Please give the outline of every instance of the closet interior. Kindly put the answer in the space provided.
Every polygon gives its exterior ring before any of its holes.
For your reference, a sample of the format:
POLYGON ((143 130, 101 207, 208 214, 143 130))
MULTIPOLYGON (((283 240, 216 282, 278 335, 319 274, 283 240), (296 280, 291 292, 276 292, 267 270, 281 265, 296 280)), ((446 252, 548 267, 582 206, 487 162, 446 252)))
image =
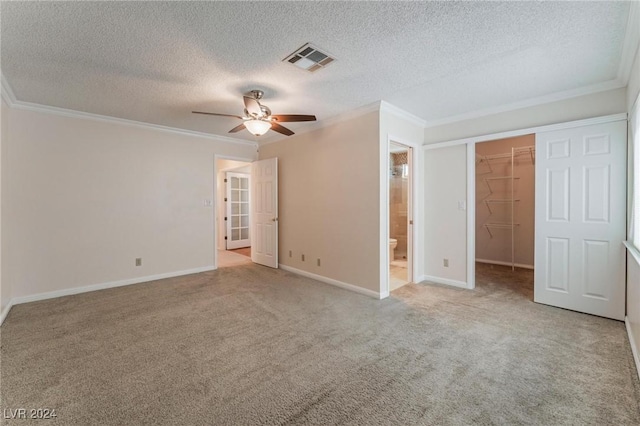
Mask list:
POLYGON ((488 264, 492 274, 514 272, 518 269, 533 270, 534 258, 534 212, 535 190, 535 134, 481 143, 476 144, 476 262, 480 272, 485 271, 488 264))

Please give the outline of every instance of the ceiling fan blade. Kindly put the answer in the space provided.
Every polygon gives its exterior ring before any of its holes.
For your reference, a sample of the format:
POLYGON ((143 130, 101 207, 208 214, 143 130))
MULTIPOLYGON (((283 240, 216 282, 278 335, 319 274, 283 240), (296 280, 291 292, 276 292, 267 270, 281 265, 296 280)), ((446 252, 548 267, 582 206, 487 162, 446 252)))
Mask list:
POLYGON ((196 111, 192 111, 192 113, 209 115, 218 116, 228 117, 232 117, 240 119, 244 118, 243 117, 236 115, 225 114, 217 113, 204 112, 196 111))
POLYGON ((273 130, 284 135, 289 136, 294 134, 294 132, 287 128, 281 125, 274 121, 271 122, 272 125, 271 130, 273 130))
POLYGON ((252 115, 257 116, 261 116, 262 114, 262 110, 261 110, 259 102, 255 99, 250 97, 245 96, 243 97, 246 110, 252 115))
POLYGON ((271 118, 279 122, 297 122, 312 121, 316 121, 315 115, 306 115, 286 114, 279 114, 275 115, 272 115, 271 118))
POLYGON ((243 123, 239 125, 230 130, 228 133, 235 133, 240 131, 246 128, 244 123, 243 123))

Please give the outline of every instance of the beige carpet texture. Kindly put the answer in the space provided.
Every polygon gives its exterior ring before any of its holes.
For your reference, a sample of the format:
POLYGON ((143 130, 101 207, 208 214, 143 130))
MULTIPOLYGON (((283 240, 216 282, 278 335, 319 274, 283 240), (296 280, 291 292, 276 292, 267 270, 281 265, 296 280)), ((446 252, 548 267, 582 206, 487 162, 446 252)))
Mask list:
POLYGON ((53 420, 1 420, 6 425, 274 425, 297 424, 330 425, 640 425, 640 385, 623 323, 537 304, 531 302, 532 272, 479 265, 478 289, 471 291, 429 284, 407 284, 382 302, 280 270, 247 264, 204 273, 14 306, 1 329, 0 399, 3 410, 48 408, 57 410, 53 420))

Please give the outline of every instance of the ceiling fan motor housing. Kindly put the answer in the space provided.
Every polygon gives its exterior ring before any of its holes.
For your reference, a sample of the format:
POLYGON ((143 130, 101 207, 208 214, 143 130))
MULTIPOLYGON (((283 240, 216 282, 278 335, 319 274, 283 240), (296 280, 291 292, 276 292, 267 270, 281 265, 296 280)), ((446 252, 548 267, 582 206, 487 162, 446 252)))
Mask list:
POLYGON ((259 100, 263 98, 264 94, 263 90, 255 89, 250 91, 253 95, 254 99, 259 100))

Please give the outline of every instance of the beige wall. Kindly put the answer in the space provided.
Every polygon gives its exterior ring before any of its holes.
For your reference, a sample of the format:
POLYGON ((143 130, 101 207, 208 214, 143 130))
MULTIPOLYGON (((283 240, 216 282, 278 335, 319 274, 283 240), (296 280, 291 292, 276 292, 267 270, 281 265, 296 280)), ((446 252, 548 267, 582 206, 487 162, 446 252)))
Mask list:
POLYGON ((383 109, 380 113, 380 132, 381 142, 385 143, 388 137, 395 139, 395 142, 399 142, 406 141, 418 144, 422 144, 424 139, 424 127, 406 119, 407 118, 400 117, 383 109))
MULTIPOLYGON (((484 225, 491 222, 511 222, 511 203, 485 203, 486 200, 511 199, 511 180, 493 180, 487 183, 486 178, 512 175, 511 158, 483 160, 483 156, 511 153, 511 148, 535 146, 535 135, 527 135, 521 137, 504 139, 476 144, 476 259, 507 263, 511 263, 511 233, 510 229, 490 228, 492 237, 484 225)), ((535 165, 529 154, 515 156, 514 176, 518 178, 514 182, 514 198, 519 200, 514 205, 515 226, 514 231, 515 264, 533 267, 534 261, 534 237, 535 165)))
POLYGON ((621 88, 545 104, 457 122, 425 129, 425 144, 456 140, 470 137, 486 135, 502 132, 570 121, 627 112, 625 88, 621 88))
MULTIPOLYGON (((414 249, 412 262, 415 272, 414 281, 420 278, 424 273, 422 260, 424 256, 424 226, 422 222, 423 200, 424 195, 421 183, 424 181, 422 144, 424 140, 424 130, 423 126, 385 110, 383 102, 380 114, 380 158, 385 159, 388 155, 388 141, 413 146, 413 148, 409 151, 413 153, 412 176, 413 181, 411 186, 413 206, 409 208, 408 214, 413 221, 413 228, 409 230, 417 237, 413 243, 414 249)), ((381 198, 380 213, 381 223, 379 228, 382 235, 386 234, 389 223, 388 215, 389 209, 389 201, 381 198)), ((386 277, 387 266, 382 264, 380 273, 383 279, 382 288, 387 288, 386 277)), ((386 188, 388 184, 388 174, 380 175, 380 187, 386 188)), ((383 245, 380 250, 381 259, 388 257, 388 245, 383 245)), ((384 165, 380 164, 381 169, 387 169, 384 165)))
POLYGON ((2 236, 10 250, 4 253, 3 284, 7 278, 12 288, 12 297, 17 298, 99 284, 211 267, 214 259, 214 207, 205 207, 204 200, 213 200, 215 154, 254 158, 256 147, 127 125, 13 109, 10 117, 9 136, 11 159, 8 174, 10 193, 2 192, 2 206, 9 206, 7 219, 11 234, 2 236), (142 257, 142 266, 136 268, 134 259, 142 257))
POLYGON ((458 201, 466 202, 467 192, 467 174, 466 145, 456 145, 458 146, 426 150, 424 154, 424 213, 425 233, 424 271, 429 279, 437 278, 443 280, 456 281, 459 285, 467 282, 466 272, 467 262, 467 211, 458 209, 458 201), (443 261, 446 257, 449 261, 449 267, 443 267, 443 261))
POLYGON ((6 234, 5 220, 6 216, 1 213, 6 209, 6 203, 2 200, 6 193, 5 188, 7 181, 5 178, 7 168, 5 164, 8 159, 6 152, 8 145, 9 109, 3 98, 1 102, 0 117, 1 122, 0 127, 0 217, 0 306, 0 313, 4 312, 11 298, 11 289, 8 284, 9 282, 3 279, 3 275, 5 272, 3 268, 3 257, 7 252, 5 246, 4 238, 6 234))
POLYGON ((279 173, 279 262, 284 265, 376 292, 380 292, 380 222, 379 207, 380 203, 379 178, 379 115, 377 111, 306 133, 289 137, 281 141, 261 146, 259 154, 260 159, 277 157, 279 173), (317 258, 321 258, 321 266, 317 267, 317 258), (305 262, 300 259, 303 253, 306 258, 305 262))

